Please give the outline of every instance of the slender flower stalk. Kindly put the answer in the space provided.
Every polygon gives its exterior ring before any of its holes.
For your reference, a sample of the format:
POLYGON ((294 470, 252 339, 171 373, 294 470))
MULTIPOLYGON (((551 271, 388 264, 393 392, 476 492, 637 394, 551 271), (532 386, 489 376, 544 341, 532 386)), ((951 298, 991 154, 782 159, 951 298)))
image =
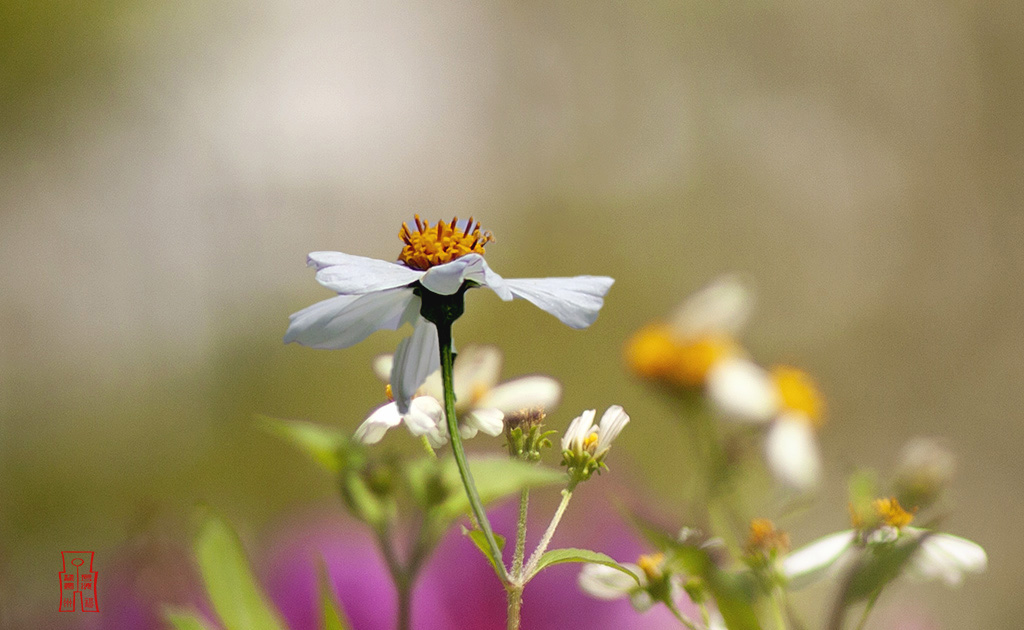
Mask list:
MULTIPOLYGON (((483 506, 469 468, 457 422, 453 381, 453 372, 454 356, 452 350, 452 337, 451 330, 452 322, 457 316, 453 317, 449 315, 435 322, 438 331, 445 409, 452 449, 464 488, 477 524, 483 533, 490 552, 500 570, 500 576, 504 584, 510 580, 502 559, 502 554, 483 506)), ((461 311, 462 292, 457 294, 458 310, 461 311)))
POLYGON ((541 558, 545 552, 565 512, 570 501, 576 484, 571 482, 570 486, 562 491, 562 499, 548 527, 544 533, 537 547, 531 556, 524 570, 523 575, 524 580, 528 580, 534 575, 537 566, 541 558))

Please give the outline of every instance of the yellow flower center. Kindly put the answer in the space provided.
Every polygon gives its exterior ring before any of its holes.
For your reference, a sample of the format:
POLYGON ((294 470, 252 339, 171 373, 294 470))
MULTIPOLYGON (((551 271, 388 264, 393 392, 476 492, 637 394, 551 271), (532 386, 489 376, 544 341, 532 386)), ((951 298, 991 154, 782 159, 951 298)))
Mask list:
POLYGON ((713 364, 737 352, 736 342, 725 336, 710 336, 687 340, 679 340, 665 324, 654 324, 645 327, 636 333, 626 345, 625 358, 628 366, 636 375, 646 378, 665 381, 677 385, 694 388, 703 386, 713 364))
POLYGON ((596 445, 598 441, 599 437, 597 432, 592 432, 584 439, 583 444, 583 450, 587 452, 592 455, 594 455, 596 450, 596 445))
POLYGON ((390 384, 387 384, 385 388, 385 393, 387 398, 389 402, 394 402, 394 398, 392 388, 390 384))
POLYGON ((438 265, 444 264, 471 253, 484 254, 484 244, 494 240, 492 234, 488 231, 481 232, 479 221, 475 223, 471 216, 462 228, 457 225, 457 216, 449 222, 440 221, 434 226, 415 215, 416 230, 412 230, 404 222, 398 235, 405 244, 398 259, 412 269, 425 270, 438 265))
POLYGON ((636 564, 643 571, 649 582, 653 582, 658 580, 662 576, 662 572, 661 568, 665 557, 663 553, 656 553, 654 554, 646 554, 639 557, 636 564))
POLYGON ((897 499, 893 497, 887 498, 879 498, 872 502, 872 506, 875 511, 884 524, 899 529, 905 527, 911 523, 914 517, 912 512, 909 512, 902 508, 897 499))
POLYGON ((751 521, 749 538, 747 544, 747 549, 749 553, 762 552, 769 552, 773 550, 786 551, 790 544, 788 535, 783 530, 778 530, 770 519, 762 518, 756 518, 751 521))
POLYGON ((808 418, 814 427, 820 427, 824 422, 824 400, 813 381, 804 371, 788 366, 775 366, 772 370, 772 377, 778 389, 784 407, 789 410, 801 413, 808 418))

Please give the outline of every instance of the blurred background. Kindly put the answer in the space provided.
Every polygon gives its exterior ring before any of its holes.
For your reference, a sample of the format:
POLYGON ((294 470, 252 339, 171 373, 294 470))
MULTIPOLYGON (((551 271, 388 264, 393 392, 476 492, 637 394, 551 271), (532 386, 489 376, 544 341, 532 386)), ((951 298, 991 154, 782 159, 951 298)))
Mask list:
MULTIPOLYGON (((620 359, 623 340, 720 272, 741 271, 757 288, 758 308, 746 342, 763 362, 789 361, 813 373, 829 402, 829 422, 821 433, 827 481, 815 507, 785 525, 797 544, 846 526, 845 476, 860 465, 890 469, 904 441, 920 434, 945 438, 960 458, 946 530, 976 540, 989 551, 990 569, 957 592, 905 583, 884 598, 869 627, 1018 628, 1024 613, 1021 597, 1024 423, 1024 292, 1024 25, 1017 0, 765 4, 758 2, 327 2, 321 0, 196 2, 5 0, 0 5, 0 607, 0 622, 11 628, 62 628, 69 617, 55 616, 61 549, 95 549, 102 606, 104 570, 149 544, 180 561, 197 501, 215 505, 238 526, 256 558, 302 514, 338 508, 331 482, 293 449, 253 427, 253 414, 302 418, 353 429, 384 396, 368 362, 394 348, 401 334, 384 332, 349 350, 325 352, 280 343, 291 312, 328 296, 304 265, 306 252, 327 249, 387 259, 398 255, 397 229, 416 212, 430 219, 476 216, 496 235, 487 260, 503 276, 606 274, 617 279, 596 325, 573 332, 531 305, 476 292, 456 330, 456 341, 494 343, 506 351, 506 376, 542 371, 563 380, 565 401, 551 423, 560 428, 582 409, 622 403, 635 419, 614 453, 615 474, 583 488, 596 501, 647 477, 651 502, 684 523, 676 488, 688 468, 676 445, 685 435, 648 388, 627 376, 620 359)), ((808 595, 797 603, 813 621, 824 601, 808 595)), ((502 441, 479 438, 473 447, 496 450, 502 441)))

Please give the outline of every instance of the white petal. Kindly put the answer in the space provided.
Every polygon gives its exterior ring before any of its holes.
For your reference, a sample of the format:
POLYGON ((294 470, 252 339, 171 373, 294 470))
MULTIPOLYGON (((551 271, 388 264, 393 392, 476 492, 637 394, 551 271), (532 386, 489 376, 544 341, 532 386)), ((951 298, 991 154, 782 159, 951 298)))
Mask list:
POLYGON ((468 346, 457 354, 453 370, 453 377, 456 400, 460 402, 467 402, 475 393, 488 391, 498 382, 502 361, 502 353, 494 346, 468 346))
POLYGON ((385 383, 389 383, 393 362, 393 355, 389 354, 386 354, 375 357, 372 364, 372 368, 376 376, 385 383))
POLYGON ((438 295, 452 295, 459 290, 466 279, 483 278, 485 273, 484 268, 485 264, 482 256, 478 254, 468 254, 450 262, 432 267, 426 271, 420 279, 421 286, 438 295))
POLYGON ((410 432, 416 436, 428 435, 437 432, 439 425, 445 423, 445 415, 442 404, 431 396, 419 396, 412 399, 408 411, 403 418, 410 432))
POLYGON ((417 390, 424 382, 428 375, 439 368, 439 343, 435 325, 420 317, 415 325, 413 335, 401 341, 395 353, 390 382, 395 400, 403 414, 408 411, 410 401, 417 390))
MULTIPOLYGON (((628 596, 631 592, 639 588, 636 580, 620 570, 604 565, 588 563, 584 565, 578 577, 578 584, 581 590, 593 597, 604 600, 614 600, 628 596)), ((622 564, 636 574, 642 576, 642 572, 637 565, 627 564, 622 564)))
POLYGON ((855 536, 854 530, 845 530, 821 538, 787 555, 782 562, 782 572, 789 579, 791 588, 800 588, 812 582, 837 561, 852 546, 855 536))
MULTIPOLYGON (((360 294, 410 285, 418 280, 425 273, 410 268, 402 264, 358 256, 353 256, 331 251, 333 264, 320 268, 316 275, 316 280, 322 285, 343 295, 360 294)), ((321 254, 320 251, 310 255, 311 261, 314 254, 321 254)))
POLYGON ((494 408, 476 408, 461 417, 461 421, 466 425, 470 425, 482 432, 493 437, 501 434, 504 429, 504 425, 503 421, 504 415, 502 411, 494 408))
POLYGON ((449 437, 446 420, 438 424, 436 430, 429 433, 426 436, 429 443, 434 449, 439 448, 447 444, 449 437))
MULTIPOLYGON (((920 548, 911 561, 909 569, 912 576, 925 580, 939 579, 949 586, 958 586, 963 582, 963 573, 981 573, 987 569, 987 556, 983 548, 970 540, 947 534, 938 533, 930 535, 921 544, 920 548)), ((907 530, 922 536, 925 531, 915 528, 907 528, 907 530)))
POLYGON ((809 420, 797 414, 785 414, 778 418, 769 431, 765 441, 766 458, 769 467, 776 478, 798 490, 809 490, 817 485, 820 475, 821 464, 819 452, 813 428, 809 420))
POLYGON ((356 440, 365 444, 371 444, 379 442, 383 437, 387 430, 401 423, 402 418, 396 404, 392 402, 377 408, 357 429, 354 435, 356 440))
POLYGON ((746 324, 753 307, 753 297, 750 291, 736 275, 727 275, 719 278, 694 293, 676 310, 671 319, 672 328, 678 336, 688 339, 692 338, 717 335, 736 336, 746 324))
POLYGON ((573 419, 563 435, 561 442, 562 450, 568 450, 577 451, 582 450, 582 444, 585 439, 590 433, 594 418, 596 414, 596 410, 592 409, 584 411, 580 416, 573 419))
POLYGON ((750 360, 739 358, 731 358, 716 362, 707 375, 707 394, 713 405, 726 419, 742 422, 764 423, 769 421, 778 414, 780 402, 778 389, 768 372, 750 360))
POLYGON ((576 329, 586 328, 594 322, 603 303, 603 298, 614 282, 613 278, 593 276, 579 276, 568 278, 559 277, 549 278, 505 279, 506 285, 514 296, 528 301, 557 318, 565 324, 576 329))
POLYGON ((557 380, 544 376, 528 376, 503 383, 493 388, 478 401, 478 406, 496 408, 508 414, 520 410, 538 408, 546 410, 550 410, 557 406, 561 397, 561 385, 557 380))
POLYGON ((621 406, 617 405, 613 405, 607 409, 600 420, 599 429, 599 438, 596 447, 596 452, 600 452, 608 448, 624 427, 630 421, 630 417, 626 414, 621 406))
POLYGON ((631 605, 638 612, 643 613, 651 609, 655 603, 650 593, 645 590, 634 590, 629 596, 631 605))
POLYGON ((418 308, 419 298, 414 295, 411 289, 402 287, 358 296, 339 296, 325 300, 293 314, 284 338, 285 343, 294 342, 314 348, 329 349, 345 348, 358 343, 377 330, 386 329, 397 329, 406 319, 406 312, 414 301, 418 308))

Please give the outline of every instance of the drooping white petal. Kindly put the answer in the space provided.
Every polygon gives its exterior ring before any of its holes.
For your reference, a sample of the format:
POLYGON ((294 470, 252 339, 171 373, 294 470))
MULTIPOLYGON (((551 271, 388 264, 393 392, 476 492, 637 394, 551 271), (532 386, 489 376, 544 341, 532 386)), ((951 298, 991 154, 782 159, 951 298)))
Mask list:
POLYGON ((557 406, 561 397, 561 384, 553 378, 542 376, 528 376, 499 384, 478 400, 478 406, 496 408, 506 413, 510 413, 521 410, 538 408, 546 410, 550 410, 557 406))
POLYGON ((418 280, 424 272, 412 269, 402 264, 357 256, 352 256, 335 252, 335 256, 346 257, 343 262, 320 268, 316 275, 316 280, 322 285, 343 295, 360 294, 410 285, 418 280))
MULTIPOLYGON (((588 563, 584 565, 578 577, 578 584, 581 590, 587 594, 598 599, 607 600, 620 599, 626 597, 633 591, 639 588, 637 581, 629 575, 615 568, 604 565, 588 563)), ((630 570, 636 575, 640 576, 644 575, 641 569, 636 565, 623 562, 622 566, 630 570)))
POLYGON ((722 335, 733 337, 737 335, 747 323, 753 307, 753 295, 738 276, 729 274, 721 277, 697 291, 678 307, 670 321, 672 328, 677 335, 685 339, 709 336, 722 335))
POLYGON ((546 278, 506 279, 505 283, 513 296, 526 300, 552 315, 570 327, 579 329, 588 327, 595 321, 603 304, 603 298, 614 282, 613 278, 596 276, 577 276, 569 278, 560 277, 546 278))
POLYGON ((373 444, 379 442, 383 437, 387 430, 401 423, 402 416, 398 409, 396 404, 392 402, 378 407, 357 429, 354 435, 356 440, 365 444, 373 444))
POLYGON ((621 431, 624 426, 630 421, 630 417, 626 414, 621 406, 617 405, 613 405, 606 410, 601 419, 599 425, 598 441, 595 447, 596 452, 600 453, 608 448, 621 431))
POLYGON ((322 301, 293 314, 284 338, 285 343, 295 342, 310 347, 324 349, 336 349, 345 348, 361 341, 378 329, 397 329, 406 319, 406 313, 412 303, 418 304, 419 298, 414 295, 411 289, 404 287, 356 296, 339 296, 322 301))
POLYGON ((449 437, 446 420, 439 423, 435 431, 428 433, 426 437, 430 445, 434 448, 439 448, 447 444, 449 437))
MULTIPOLYGON (((460 422, 466 426, 471 426, 475 429, 473 432, 475 436, 476 430, 478 430, 493 437, 501 434, 504 428, 504 415, 502 411, 492 408, 477 408, 468 412, 460 417, 460 422)), ((462 437, 467 437, 464 433, 462 437)))
MULTIPOLYGON (((962 584, 964 573, 981 573, 987 569, 987 555, 981 546, 969 540, 948 534, 936 533, 928 536, 921 544, 917 552, 911 560, 908 571, 911 576, 923 580, 939 580, 952 588, 962 584)), ((906 531, 919 535, 924 535, 926 530, 915 528, 906 528, 906 531)))
POLYGON ((798 490, 809 490, 816 486, 820 477, 821 463, 819 450, 813 428, 809 420, 794 413, 788 413, 779 417, 771 427, 765 441, 765 450, 767 463, 774 476, 784 483, 798 490))
POLYGON ((739 422, 763 423, 769 421, 778 414, 780 403, 778 389, 768 372, 750 360, 743 358, 729 358, 717 362, 708 373, 706 386, 708 396, 715 408, 727 419, 739 422))
POLYGON ((453 370, 453 377, 455 394, 458 402, 468 401, 472 396, 478 392, 490 390, 499 380, 502 361, 501 351, 492 346, 468 346, 457 354, 453 370))
POLYGON ((468 276, 483 275, 483 257, 478 254, 469 254, 449 262, 429 268, 420 279, 420 284, 429 291, 439 295, 452 295, 458 291, 468 276))
POLYGON ((410 401, 417 390, 424 382, 429 374, 439 368, 439 345, 436 326, 421 317, 415 323, 413 334, 400 342, 395 354, 390 381, 394 397, 400 411, 404 413, 408 411, 410 401))
POLYGON ((821 538, 787 555, 782 562, 782 572, 789 579, 791 588, 800 588, 815 581, 845 553, 851 548, 855 538, 855 530, 845 530, 821 538))
POLYGON ((591 432, 596 411, 592 409, 584 411, 580 416, 573 419, 563 435, 561 442, 562 450, 569 450, 577 452, 582 451, 583 443, 586 438, 591 432))
POLYGON ((644 613, 651 609, 655 603, 650 593, 645 590, 635 590, 629 594, 630 603, 637 612, 644 613))
POLYGON ((416 436, 428 435, 437 431, 439 425, 445 423, 445 414, 442 404, 434 398, 429 396, 417 396, 411 400, 408 411, 403 417, 409 431, 416 436))

